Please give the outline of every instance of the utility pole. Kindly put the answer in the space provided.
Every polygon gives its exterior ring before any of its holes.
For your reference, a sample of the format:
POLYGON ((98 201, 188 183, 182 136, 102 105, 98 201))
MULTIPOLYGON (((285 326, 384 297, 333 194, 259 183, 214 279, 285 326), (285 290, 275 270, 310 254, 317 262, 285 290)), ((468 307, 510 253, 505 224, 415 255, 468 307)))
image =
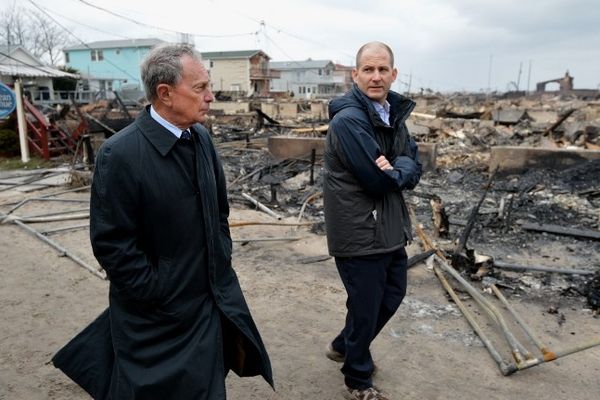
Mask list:
POLYGON ((491 93, 491 83, 492 65, 493 56, 494 55, 490 54, 489 59, 488 79, 488 83, 487 88, 488 93, 491 93))
POLYGON ((522 70, 522 62, 520 62, 519 71, 517 80, 516 85, 516 90, 519 91, 520 81, 522 70))
POLYGON ((266 29, 266 25, 264 20, 261 20, 260 23, 260 29, 263 42, 264 51, 268 54, 267 39, 266 29))
POLYGON ((408 84, 407 93, 408 94, 410 95, 412 79, 412 70, 410 70, 409 76, 409 80, 408 84))
POLYGON ((532 60, 529 60, 528 76, 527 83, 527 88, 526 90, 528 95, 530 92, 530 80, 531 74, 532 60))

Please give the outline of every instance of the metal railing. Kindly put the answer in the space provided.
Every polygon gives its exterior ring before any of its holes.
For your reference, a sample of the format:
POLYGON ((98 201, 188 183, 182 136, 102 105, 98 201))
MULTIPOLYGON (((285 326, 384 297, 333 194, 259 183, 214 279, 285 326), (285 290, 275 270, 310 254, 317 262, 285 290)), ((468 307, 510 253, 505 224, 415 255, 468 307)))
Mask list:
POLYGON ((53 91, 47 90, 37 90, 32 93, 32 103, 37 104, 49 105, 56 104, 70 104, 73 99, 79 104, 86 104, 95 102, 102 99, 112 99, 114 96, 111 91, 101 90, 75 90, 71 91, 57 90, 53 91))

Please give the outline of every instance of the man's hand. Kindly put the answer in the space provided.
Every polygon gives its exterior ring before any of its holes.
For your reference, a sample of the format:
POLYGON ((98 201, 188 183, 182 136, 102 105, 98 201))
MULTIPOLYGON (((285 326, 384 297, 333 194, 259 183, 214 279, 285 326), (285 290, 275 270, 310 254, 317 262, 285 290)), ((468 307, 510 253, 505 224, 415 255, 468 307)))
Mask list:
POLYGON ((389 170, 393 169, 386 157, 382 155, 375 160, 375 161, 378 167, 382 170, 389 170))

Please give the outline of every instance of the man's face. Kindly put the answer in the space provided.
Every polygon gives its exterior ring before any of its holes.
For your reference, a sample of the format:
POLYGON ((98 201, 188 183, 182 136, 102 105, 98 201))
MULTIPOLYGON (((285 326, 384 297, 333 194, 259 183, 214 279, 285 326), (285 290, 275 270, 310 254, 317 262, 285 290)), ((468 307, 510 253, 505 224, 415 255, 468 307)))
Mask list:
POLYGON ((392 67, 390 56, 383 48, 374 47, 365 50, 361 56, 360 63, 352 72, 353 80, 361 91, 371 99, 382 104, 384 103, 391 86, 397 76, 397 69, 392 67))
POLYGON ((181 58, 183 70, 181 80, 174 86, 170 86, 169 93, 169 97, 171 101, 169 113, 173 123, 179 127, 186 128, 195 123, 201 123, 205 121, 211 102, 215 100, 210 88, 210 84, 208 72, 202 63, 186 55, 181 58))

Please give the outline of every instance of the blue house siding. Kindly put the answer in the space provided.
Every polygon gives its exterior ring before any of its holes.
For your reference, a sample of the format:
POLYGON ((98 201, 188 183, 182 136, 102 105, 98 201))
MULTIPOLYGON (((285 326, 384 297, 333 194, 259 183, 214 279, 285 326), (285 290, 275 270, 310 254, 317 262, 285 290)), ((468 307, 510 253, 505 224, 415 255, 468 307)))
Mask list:
POLYGON ((72 46, 64 49, 66 65, 76 69, 82 74, 91 79, 112 81, 112 88, 118 90, 125 86, 129 88, 136 88, 143 90, 140 74, 140 66, 143 59, 153 46, 163 41, 156 39, 136 39, 132 40, 97 42, 90 43, 84 46, 72 46))

